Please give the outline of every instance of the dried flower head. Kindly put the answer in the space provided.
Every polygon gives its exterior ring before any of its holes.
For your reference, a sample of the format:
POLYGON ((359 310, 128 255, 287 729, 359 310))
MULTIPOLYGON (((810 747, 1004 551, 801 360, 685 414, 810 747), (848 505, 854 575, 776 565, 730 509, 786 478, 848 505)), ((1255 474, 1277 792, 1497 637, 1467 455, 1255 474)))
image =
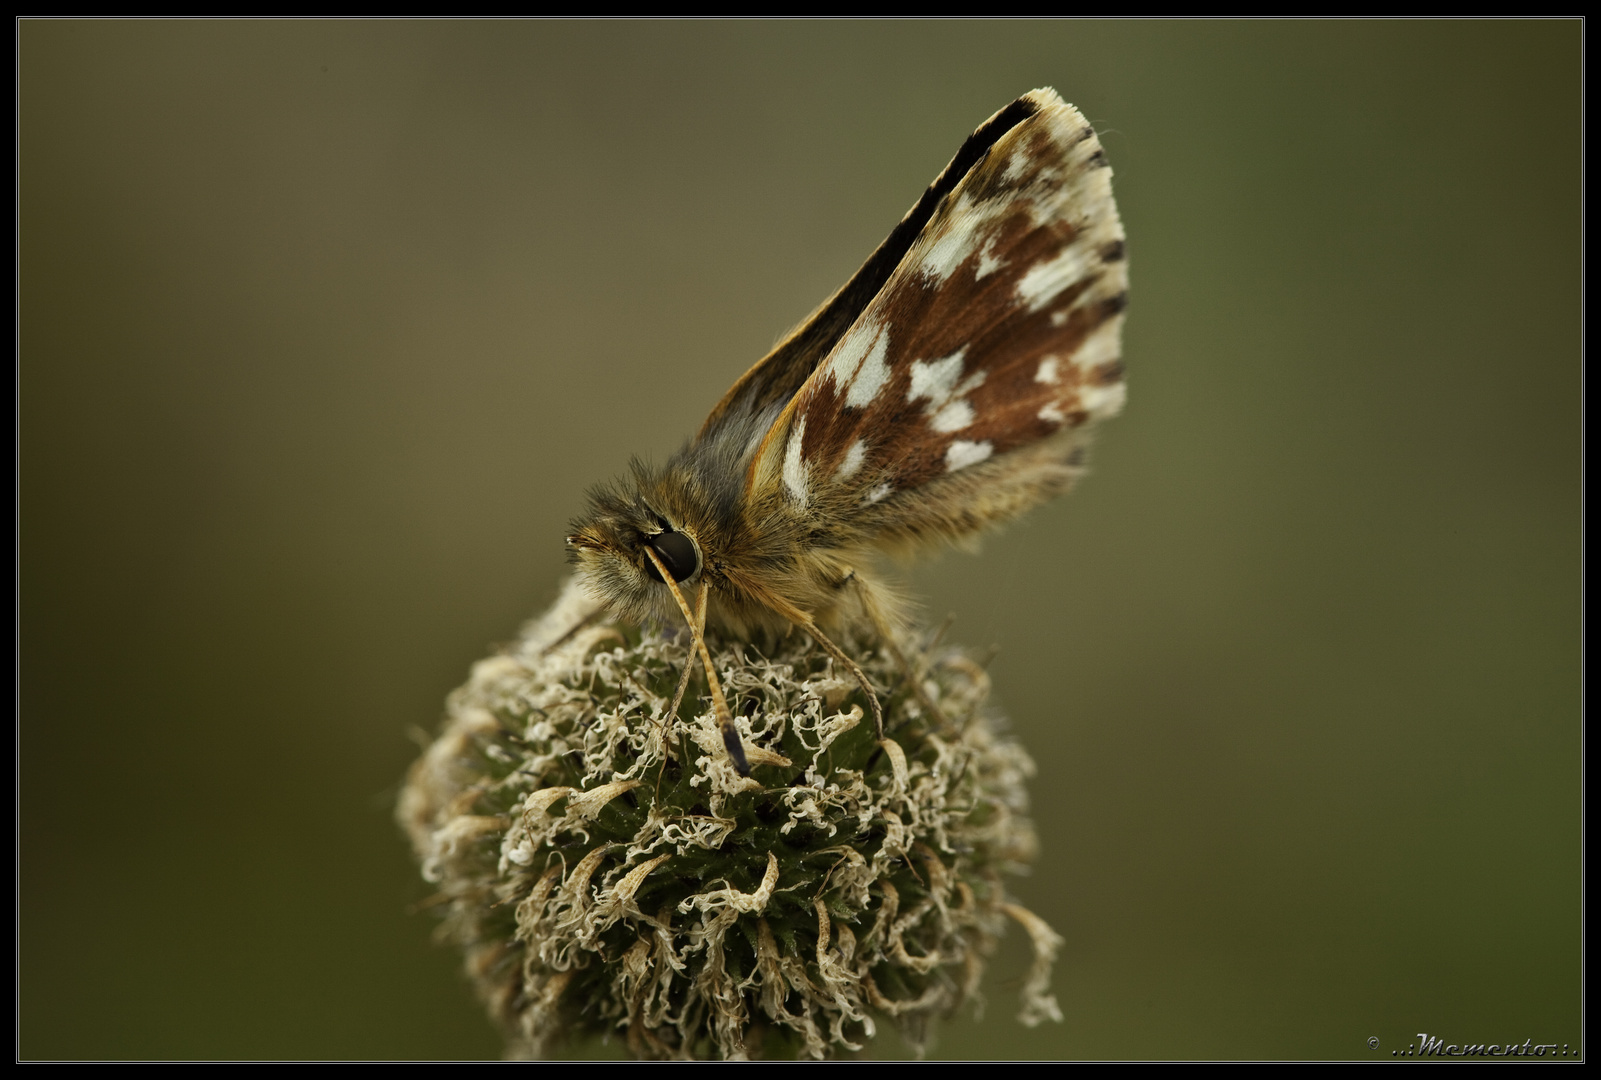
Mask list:
POLYGON ((617 1031, 641 1058, 825 1057, 860 1050, 886 1019, 915 1047, 925 1046, 932 1021, 974 998, 987 954, 1010 916, 1029 932, 1036 958, 1023 989, 1023 1023, 1061 1018, 1047 981, 1059 939, 1042 920, 1007 900, 1000 875, 1028 864, 1036 850, 1023 785, 1033 766, 1020 745, 1001 736, 984 706, 989 682, 980 666, 957 650, 940 652, 900 643, 918 677, 914 686, 879 642, 854 641, 852 650, 883 695, 888 739, 877 742, 858 687, 817 645, 798 633, 760 653, 754 645, 707 636, 753 770, 742 779, 728 760, 712 709, 690 695, 675 717, 666 717, 689 653, 687 636, 638 630, 609 620, 573 585, 505 654, 482 661, 450 700, 444 729, 412 769, 398 809, 444 917, 442 934, 465 949, 468 975, 519 1057, 541 1056, 562 1039, 617 1031))

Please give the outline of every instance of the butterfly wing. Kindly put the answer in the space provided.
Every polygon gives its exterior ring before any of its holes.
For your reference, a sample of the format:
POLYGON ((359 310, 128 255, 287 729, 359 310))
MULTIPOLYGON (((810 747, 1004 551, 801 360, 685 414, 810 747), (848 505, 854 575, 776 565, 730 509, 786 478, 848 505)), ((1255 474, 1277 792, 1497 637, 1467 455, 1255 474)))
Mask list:
MULTIPOLYGON (((1079 470, 1088 429, 1119 410, 1125 397, 1120 342, 1127 287, 1123 231, 1113 199, 1105 156, 1087 120, 1049 89, 1021 97, 980 129, 934 186, 864 269, 819 315, 831 325, 854 313, 848 329, 817 333, 831 344, 768 427, 746 476, 747 498, 778 497, 838 530, 838 541, 869 538, 880 544, 959 538, 1067 489, 1079 470), (897 234, 916 222, 918 210, 927 210, 911 239, 897 234), (882 274, 882 283, 864 303, 860 297, 882 274), (881 266, 899 252, 892 271, 881 266)), ((763 375, 759 365, 731 393, 754 395, 763 375)))
POLYGON ((709 441, 724 427, 748 424, 752 418, 762 418, 761 433, 766 433, 781 410, 794 400, 795 396, 883 288, 921 235, 943 200, 1003 135, 1041 108, 1033 94, 1009 104, 974 131, 949 164, 850 280, 737 380, 711 412, 696 437, 697 442, 709 441))

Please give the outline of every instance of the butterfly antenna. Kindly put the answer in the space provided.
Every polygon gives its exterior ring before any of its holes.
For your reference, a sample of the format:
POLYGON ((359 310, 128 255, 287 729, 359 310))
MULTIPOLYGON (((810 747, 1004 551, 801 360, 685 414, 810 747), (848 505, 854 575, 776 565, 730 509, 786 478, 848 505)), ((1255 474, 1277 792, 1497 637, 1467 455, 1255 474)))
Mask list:
POLYGON ((740 776, 749 777, 750 769, 742 743, 718 679, 704 640, 704 622, 706 611, 708 584, 703 580, 698 601, 698 616, 693 614, 671 574, 652 548, 645 544, 643 551, 652 562, 677 603, 691 630, 693 646, 700 655, 707 678, 720 731, 728 754, 740 776))

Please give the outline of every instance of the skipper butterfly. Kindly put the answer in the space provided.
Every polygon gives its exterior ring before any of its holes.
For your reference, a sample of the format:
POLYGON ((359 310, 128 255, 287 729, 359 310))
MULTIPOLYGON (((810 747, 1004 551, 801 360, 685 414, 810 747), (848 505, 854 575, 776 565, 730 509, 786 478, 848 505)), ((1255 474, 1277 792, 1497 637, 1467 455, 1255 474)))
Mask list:
POLYGON ((629 477, 591 492, 588 515, 574 522, 568 545, 588 590, 620 617, 636 622, 679 614, 688 622, 729 757, 742 776, 750 766, 703 639, 708 617, 737 635, 798 627, 853 674, 871 704, 880 742, 885 738, 877 693, 859 667, 828 635, 849 625, 871 625, 893 651, 896 604, 876 573, 877 555, 914 556, 979 534, 1068 489, 1082 472, 1090 429, 1125 402, 1121 332, 1127 296, 1125 245, 1104 151, 1087 120, 1052 90, 1041 88, 1012 102, 985 122, 852 278, 734 384, 683 448, 659 468, 636 460, 629 477))

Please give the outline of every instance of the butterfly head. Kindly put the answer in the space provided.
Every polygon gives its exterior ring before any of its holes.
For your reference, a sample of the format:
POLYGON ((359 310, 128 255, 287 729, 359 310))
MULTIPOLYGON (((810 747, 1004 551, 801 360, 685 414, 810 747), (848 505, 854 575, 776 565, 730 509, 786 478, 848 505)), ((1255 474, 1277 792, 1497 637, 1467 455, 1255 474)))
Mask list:
POLYGON ((661 499, 651 499, 644 491, 607 488, 592 492, 589 514, 573 523, 573 532, 566 538, 571 558, 593 594, 607 603, 620 616, 636 623, 652 615, 672 619, 678 611, 657 564, 682 588, 698 583, 705 559, 694 527, 683 523, 661 499))

